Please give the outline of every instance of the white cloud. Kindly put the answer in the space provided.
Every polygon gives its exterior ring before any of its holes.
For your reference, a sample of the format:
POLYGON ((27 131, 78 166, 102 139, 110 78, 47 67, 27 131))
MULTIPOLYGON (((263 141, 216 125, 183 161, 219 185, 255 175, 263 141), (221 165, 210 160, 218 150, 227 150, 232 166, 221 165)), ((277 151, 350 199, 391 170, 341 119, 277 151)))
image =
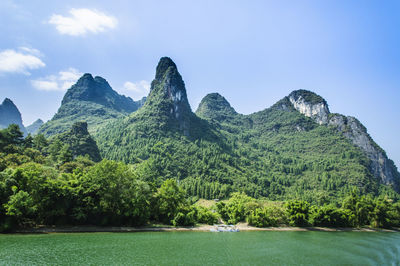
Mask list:
POLYGON ((58 75, 54 75, 48 76, 47 77, 36 80, 31 80, 31 83, 33 87, 39 90, 48 91, 64 91, 70 88, 83 74, 76 69, 74 68, 69 68, 69 69, 62 71, 59 72, 58 75))
POLYGON ((124 83, 123 88, 125 91, 129 91, 129 93, 133 99, 137 100, 143 98, 141 97, 147 96, 150 90, 150 83, 147 81, 143 80, 135 83, 131 82, 128 81, 124 83))
POLYGON ((31 75, 30 74, 29 70, 45 67, 45 64, 39 57, 43 55, 38 50, 30 48, 24 47, 19 47, 18 51, 11 49, 4 50, 0 52, 0 72, 15 73, 22 73, 27 75, 31 75))
POLYGON ((116 27, 118 22, 116 18, 112 16, 109 16, 99 11, 95 10, 88 9, 82 8, 84 9, 72 9, 68 12, 72 15, 70 16, 64 16, 56 14, 52 15, 49 21, 50 24, 54 24, 59 33, 64 34, 75 36, 84 35, 88 33, 96 33, 102 32, 108 29, 112 29, 116 27))

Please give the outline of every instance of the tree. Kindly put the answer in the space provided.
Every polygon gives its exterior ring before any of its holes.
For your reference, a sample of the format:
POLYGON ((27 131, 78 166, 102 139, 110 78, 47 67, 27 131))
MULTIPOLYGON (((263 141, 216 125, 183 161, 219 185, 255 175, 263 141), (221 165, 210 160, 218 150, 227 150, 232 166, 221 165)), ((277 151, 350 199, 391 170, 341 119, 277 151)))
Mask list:
POLYGON ((289 217, 289 221, 291 225, 298 226, 305 226, 309 225, 309 216, 310 204, 305 201, 293 200, 286 203, 286 207, 289 217))
POLYGON ((72 153, 68 144, 64 144, 61 149, 58 156, 58 162, 60 162, 62 164, 72 161, 73 158, 72 153))
POLYGON ((4 205, 6 212, 7 215, 15 217, 19 224, 21 225, 34 215, 37 209, 32 198, 31 197, 28 193, 22 190, 21 190, 10 196, 10 197, 8 202, 4 205))
POLYGON ((177 213, 178 213, 180 209, 184 208, 187 204, 185 197, 185 192, 182 188, 178 186, 176 180, 172 179, 167 179, 161 186, 157 191, 155 195, 156 202, 157 204, 156 215, 159 221, 168 224, 172 223, 172 221, 177 213))

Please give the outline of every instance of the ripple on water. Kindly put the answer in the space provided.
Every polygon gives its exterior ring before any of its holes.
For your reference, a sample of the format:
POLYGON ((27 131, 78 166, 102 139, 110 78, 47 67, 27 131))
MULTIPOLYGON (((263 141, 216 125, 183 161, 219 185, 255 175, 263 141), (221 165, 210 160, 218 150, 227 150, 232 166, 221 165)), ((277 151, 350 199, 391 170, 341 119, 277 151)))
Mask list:
POLYGON ((85 233, 22 235, 0 235, 0 264, 43 265, 124 265, 128 264, 167 265, 261 265, 335 265, 340 264, 363 265, 400 265, 400 233, 362 232, 273 232, 259 231, 257 232, 223 233, 197 232, 150 232, 128 233, 85 233))

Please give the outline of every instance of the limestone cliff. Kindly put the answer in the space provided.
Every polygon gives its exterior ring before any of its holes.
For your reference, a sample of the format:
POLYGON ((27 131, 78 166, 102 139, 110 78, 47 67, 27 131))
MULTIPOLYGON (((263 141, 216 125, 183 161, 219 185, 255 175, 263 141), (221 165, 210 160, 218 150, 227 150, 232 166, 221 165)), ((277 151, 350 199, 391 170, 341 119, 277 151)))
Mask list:
POLYGON ((377 145, 367 132, 367 130, 356 118, 348 116, 348 117, 338 114, 331 114, 329 110, 327 102, 320 96, 312 92, 304 90, 299 90, 291 93, 288 97, 294 108, 298 111, 306 116, 314 119, 314 121, 321 125, 331 126, 340 132, 356 146, 359 147, 370 160, 370 169, 373 175, 384 184, 394 186, 398 191, 400 188, 400 175, 392 160, 389 159, 383 149, 377 145))

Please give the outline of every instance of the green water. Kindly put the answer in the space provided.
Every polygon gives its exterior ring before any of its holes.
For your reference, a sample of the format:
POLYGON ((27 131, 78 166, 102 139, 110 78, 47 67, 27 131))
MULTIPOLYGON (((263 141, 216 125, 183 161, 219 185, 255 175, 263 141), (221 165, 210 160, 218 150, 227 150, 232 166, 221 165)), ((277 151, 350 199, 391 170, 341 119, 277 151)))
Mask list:
POLYGON ((400 265, 400 233, 352 232, 264 232, 257 232, 222 233, 200 232, 151 232, 129 233, 83 233, 18 235, 0 235, 0 264, 25 265, 53 265, 57 264, 70 265, 126 265, 130 264, 167 265, 267 265, 364 265, 400 265))

